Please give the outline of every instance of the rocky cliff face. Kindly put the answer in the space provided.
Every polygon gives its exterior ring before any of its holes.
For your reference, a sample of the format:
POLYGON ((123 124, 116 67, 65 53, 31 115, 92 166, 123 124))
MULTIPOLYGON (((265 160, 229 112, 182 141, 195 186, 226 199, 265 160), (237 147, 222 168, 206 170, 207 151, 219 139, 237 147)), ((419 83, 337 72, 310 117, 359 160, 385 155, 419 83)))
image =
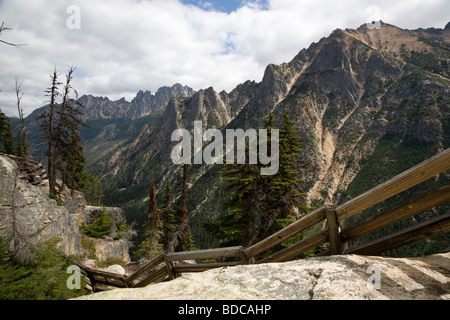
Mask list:
POLYGON ((450 261, 450 254, 440 254, 422 258, 410 259, 400 259, 351 255, 312 258, 283 263, 276 263, 256 265, 248 265, 215 269, 195 274, 186 274, 172 281, 150 285, 144 288, 134 289, 119 289, 90 295, 78 298, 84 300, 231 300, 362 300, 450 300, 450 274, 448 268, 450 261))
POLYGON ((81 236, 78 229, 78 217, 68 211, 66 207, 57 206, 56 201, 48 198, 48 191, 45 186, 34 186, 26 181, 19 179, 19 172, 18 167, 14 161, 6 157, 0 156, 0 226, 1 236, 7 238, 12 238, 11 249, 16 252, 25 252, 27 246, 33 246, 40 242, 46 241, 53 237, 57 237, 61 238, 60 245, 65 254, 72 255, 81 252, 81 236))
MULTIPOLYGON (((60 239, 59 247, 67 255, 84 256, 87 250, 82 246, 82 235, 79 229, 80 223, 87 223, 96 218, 102 213, 104 208, 88 206, 82 194, 76 191, 74 193, 66 192, 64 198, 65 206, 58 206, 56 201, 49 198, 48 184, 44 182, 38 185, 34 185, 22 177, 20 170, 15 161, 5 156, 0 156, 0 236, 6 239, 10 239, 10 250, 16 253, 18 259, 27 259, 27 249, 55 237, 60 239)), ((102 240, 92 239, 96 245, 97 257, 100 262, 114 257, 125 262, 131 261, 128 252, 130 244, 125 240, 114 241, 110 239, 102 240)), ((124 220, 123 211, 117 208, 105 208, 106 212, 113 218, 113 223, 124 220)))

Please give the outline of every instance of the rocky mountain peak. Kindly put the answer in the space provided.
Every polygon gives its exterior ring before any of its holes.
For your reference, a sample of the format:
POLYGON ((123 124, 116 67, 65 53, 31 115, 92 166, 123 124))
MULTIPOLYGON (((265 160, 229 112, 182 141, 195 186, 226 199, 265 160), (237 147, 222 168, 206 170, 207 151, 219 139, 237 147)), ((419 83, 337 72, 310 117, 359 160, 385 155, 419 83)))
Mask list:
POLYGON ((174 98, 179 98, 188 97, 192 96, 195 92, 193 89, 187 86, 183 86, 178 83, 170 87, 165 86, 158 89, 154 95, 149 91, 139 91, 136 96, 131 102, 127 118, 136 119, 157 111, 163 107, 166 106, 169 101, 174 98))

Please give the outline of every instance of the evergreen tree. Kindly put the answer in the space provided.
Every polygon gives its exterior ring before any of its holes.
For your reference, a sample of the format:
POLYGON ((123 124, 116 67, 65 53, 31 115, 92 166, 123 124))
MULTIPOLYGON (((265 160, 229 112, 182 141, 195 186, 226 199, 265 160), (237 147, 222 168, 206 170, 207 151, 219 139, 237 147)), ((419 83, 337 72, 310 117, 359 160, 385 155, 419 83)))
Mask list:
POLYGON ((151 226, 159 226, 161 223, 156 203, 156 193, 154 181, 152 181, 151 186, 151 188, 149 196, 149 204, 148 208, 149 222, 151 226))
POLYGON ((64 151, 67 153, 64 157, 65 161, 64 169, 62 173, 64 183, 72 190, 79 189, 83 189, 84 185, 86 184, 87 176, 85 172, 86 160, 84 153, 84 149, 81 143, 81 138, 78 133, 72 130, 69 142, 64 151))
POLYGON ((259 168, 257 165, 245 164, 240 165, 234 164, 226 164, 221 174, 227 183, 222 190, 227 191, 231 191, 231 198, 227 201, 223 202, 222 207, 226 214, 219 219, 219 224, 210 226, 207 230, 211 231, 222 240, 221 245, 226 246, 238 245, 249 246, 254 240, 258 215, 258 190, 261 179, 259 173, 259 168))
POLYGON ((222 208, 225 213, 217 222, 202 222, 202 227, 216 238, 220 240, 220 246, 231 246, 236 245, 249 246, 254 241, 257 225, 259 192, 262 180, 260 173, 260 166, 257 164, 249 164, 249 157, 248 146, 246 143, 245 154, 245 164, 225 163, 223 169, 220 173, 225 180, 225 184, 222 189, 231 193, 230 199, 222 203, 222 208))
POLYGON ((159 216, 157 207, 156 202, 156 196, 155 185, 152 181, 149 197, 149 203, 147 212, 148 216, 148 221, 146 225, 146 229, 145 233, 146 239, 142 241, 138 250, 134 253, 144 259, 151 259, 156 256, 162 253, 163 249, 162 245, 160 244, 160 240, 162 232, 161 227, 162 227, 162 223, 159 216))
POLYGON ((9 119, 0 109, 0 152, 8 154, 15 154, 14 144, 12 135, 11 126, 9 119))
POLYGON ((50 193, 55 194, 56 192, 56 175, 55 166, 56 156, 55 145, 57 138, 54 133, 55 129, 55 122, 57 104, 56 100, 60 95, 59 91, 59 87, 62 83, 58 81, 58 75, 55 67, 53 74, 50 75, 51 81, 51 87, 47 88, 46 93, 50 98, 49 110, 41 115, 37 120, 41 120, 41 128, 43 131, 42 139, 48 141, 48 149, 46 154, 47 156, 48 167, 47 172, 49 180, 50 193))
POLYGON ((16 155, 24 158, 26 155, 26 151, 25 142, 22 134, 20 130, 18 133, 17 140, 17 142, 16 155))
POLYGON ((178 201, 178 208, 175 213, 176 231, 173 238, 171 240, 168 245, 168 251, 170 252, 174 251, 177 252, 186 251, 185 243, 190 229, 188 216, 187 215, 188 211, 186 206, 187 194, 187 188, 188 176, 187 172, 189 166, 186 164, 182 164, 182 173, 179 179, 180 195, 178 201))
POLYGON ((81 189, 88 204, 95 206, 100 206, 102 201, 101 200, 104 196, 102 192, 102 184, 99 177, 98 178, 93 170, 90 174, 85 175, 85 179, 81 185, 81 189))
POLYGON ((78 94, 71 84, 76 67, 70 67, 66 76, 66 81, 63 90, 63 94, 59 93, 59 87, 62 83, 58 81, 58 75, 55 70, 51 76, 52 85, 46 91, 50 98, 50 109, 39 118, 42 119, 41 126, 43 130, 43 138, 48 141, 48 150, 47 154, 48 162, 48 172, 50 189, 50 193, 58 194, 61 186, 57 186, 56 178, 59 171, 63 179, 63 183, 72 189, 80 187, 79 183, 85 180, 84 171, 84 166, 85 160, 79 132, 81 126, 89 127, 82 119, 82 113, 80 110, 83 106, 78 102, 71 98, 70 95, 74 91, 76 98, 78 94), (59 96, 63 97, 60 105, 56 101, 59 96))
POLYGON ((104 236, 110 235, 112 231, 112 226, 113 218, 106 212, 106 208, 103 206, 103 211, 100 217, 94 219, 88 224, 81 224, 80 228, 83 232, 89 236, 96 238, 100 238, 104 236))
POLYGON ((79 109, 83 107, 80 103, 69 97, 72 90, 77 97, 77 93, 71 85, 75 68, 71 66, 66 77, 66 82, 62 96, 62 102, 60 108, 57 109, 57 114, 58 122, 55 133, 58 138, 55 144, 55 150, 58 160, 55 164, 55 168, 62 174, 63 181, 69 188, 74 189, 78 187, 77 180, 83 179, 80 175, 84 174, 84 166, 85 160, 79 132, 80 126, 88 127, 86 123, 82 120, 82 113, 79 109), (80 166, 82 167, 80 171, 80 166))
POLYGON ((174 236, 176 231, 176 227, 174 219, 173 200, 172 192, 169 179, 167 181, 166 186, 165 193, 163 197, 163 206, 160 212, 160 216, 162 224, 162 233, 160 242, 163 247, 164 252, 168 252, 169 248, 168 249, 169 243, 174 236))
MULTIPOLYGON (((302 144, 299 137, 295 132, 294 125, 290 118, 288 109, 281 115, 282 123, 280 128, 279 143, 279 169, 276 175, 264 177, 264 193, 261 198, 260 205, 262 210, 261 219, 261 224, 259 229, 258 240, 263 239, 281 229, 296 220, 298 216, 304 213, 305 205, 301 183, 303 182, 300 176, 300 170, 307 165, 299 159, 299 154, 302 150, 302 144)), ((262 123, 269 127, 273 126, 274 120, 273 114, 270 111, 267 120, 262 123)))
POLYGON ((43 243, 40 243, 31 249, 33 260, 22 263, 19 263, 8 249, 9 246, 8 241, 0 237, 0 300, 65 300, 78 297, 87 294, 84 290, 85 284, 84 277, 81 277, 80 289, 76 289, 72 290, 68 288, 67 283, 68 277, 67 268, 75 263, 73 258, 66 259, 58 248, 59 239, 51 239, 43 243))
POLYGON ((189 229, 186 238, 185 247, 185 251, 195 251, 199 249, 195 247, 195 242, 191 229, 189 229))
POLYGON ((272 137, 270 133, 273 128, 279 130, 279 171, 274 175, 261 176, 262 163, 249 164, 247 151, 245 164, 225 164, 221 174, 225 182, 223 189, 231 193, 230 200, 223 202, 224 215, 215 222, 202 222, 202 227, 218 239, 221 246, 241 245, 247 246, 270 235, 295 221, 299 215, 303 213, 304 205, 303 195, 301 188, 300 170, 304 164, 298 158, 301 147, 300 138, 295 134, 294 126, 287 111, 282 115, 281 126, 277 128, 275 124, 276 119, 273 113, 269 110, 267 117, 261 121, 263 127, 268 130, 267 150, 271 150, 272 137))

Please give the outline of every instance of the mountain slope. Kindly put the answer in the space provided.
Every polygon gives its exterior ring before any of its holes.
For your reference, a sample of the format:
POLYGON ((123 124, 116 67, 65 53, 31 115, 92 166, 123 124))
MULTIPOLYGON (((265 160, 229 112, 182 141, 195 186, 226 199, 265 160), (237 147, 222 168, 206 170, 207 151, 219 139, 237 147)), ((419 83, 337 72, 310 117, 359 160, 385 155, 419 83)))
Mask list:
MULTIPOLYGON (((378 141, 388 134, 396 135, 399 139, 408 138, 429 144, 435 144, 434 150, 424 155, 422 160, 439 150, 448 147, 448 131, 445 127, 445 122, 449 115, 448 72, 447 62, 449 58, 448 42, 437 42, 445 48, 428 44, 430 38, 423 38, 423 32, 414 32, 400 29, 383 23, 380 30, 370 30, 365 25, 356 30, 336 30, 331 36, 308 49, 311 63, 304 75, 296 82, 286 99, 278 107, 282 110, 289 107, 295 111, 301 135, 304 139, 310 161, 316 165, 309 178, 313 184, 308 195, 311 200, 325 194, 330 201, 339 189, 345 190, 358 172, 360 160, 372 153, 378 141), (438 61, 439 73, 427 67, 411 61, 410 56, 418 50, 438 61)), ((448 40, 448 32, 441 31, 442 38, 448 40)))
MULTIPOLYGON (((330 35, 302 50, 288 63, 267 66, 261 83, 248 81, 239 85, 232 92, 216 92, 212 87, 195 93, 188 90, 174 95, 162 108, 148 102, 145 108, 133 108, 133 113, 119 101, 111 114, 101 110, 101 102, 92 117, 98 117, 97 132, 87 139, 89 164, 102 176, 105 189, 105 204, 122 207, 127 212, 130 222, 134 220, 140 225, 145 221, 145 202, 151 181, 154 180, 159 190, 167 179, 176 184, 179 166, 174 166, 170 158, 171 151, 176 143, 171 141, 171 133, 178 128, 185 128, 192 132, 194 121, 202 120, 203 130, 214 128, 221 129, 258 128, 268 109, 278 112, 289 111, 304 145, 302 157, 310 163, 309 168, 302 172, 307 199, 313 207, 325 202, 338 204, 367 190, 450 146, 450 28, 406 30, 381 22, 380 29, 369 29, 365 24, 357 29, 335 30, 330 35), (116 121, 107 124, 100 121, 116 121)), ((191 167, 188 200, 189 217, 198 248, 209 247, 215 242, 198 225, 199 220, 212 220, 221 214, 221 202, 227 195, 221 191, 220 165, 195 165, 191 167)), ((132 101, 153 101, 143 91, 132 101)), ((438 183, 449 180, 448 174, 443 174, 438 183)))

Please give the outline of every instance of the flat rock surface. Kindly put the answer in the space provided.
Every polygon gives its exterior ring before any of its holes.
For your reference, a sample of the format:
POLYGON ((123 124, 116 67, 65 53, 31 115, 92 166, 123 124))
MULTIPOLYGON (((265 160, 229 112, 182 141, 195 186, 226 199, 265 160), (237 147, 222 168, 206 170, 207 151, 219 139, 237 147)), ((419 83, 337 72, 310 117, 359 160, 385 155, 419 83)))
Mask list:
POLYGON ((392 258, 349 255, 326 257, 318 257, 282 263, 275 263, 255 265, 246 265, 214 269, 200 273, 183 274, 183 276, 171 281, 155 284, 142 288, 113 290, 94 294, 80 298, 86 300, 183 300, 242 299, 303 300, 316 299, 321 300, 350 299, 367 300, 371 299, 384 300, 412 300, 439 299, 450 300, 450 253, 418 258, 392 258))

